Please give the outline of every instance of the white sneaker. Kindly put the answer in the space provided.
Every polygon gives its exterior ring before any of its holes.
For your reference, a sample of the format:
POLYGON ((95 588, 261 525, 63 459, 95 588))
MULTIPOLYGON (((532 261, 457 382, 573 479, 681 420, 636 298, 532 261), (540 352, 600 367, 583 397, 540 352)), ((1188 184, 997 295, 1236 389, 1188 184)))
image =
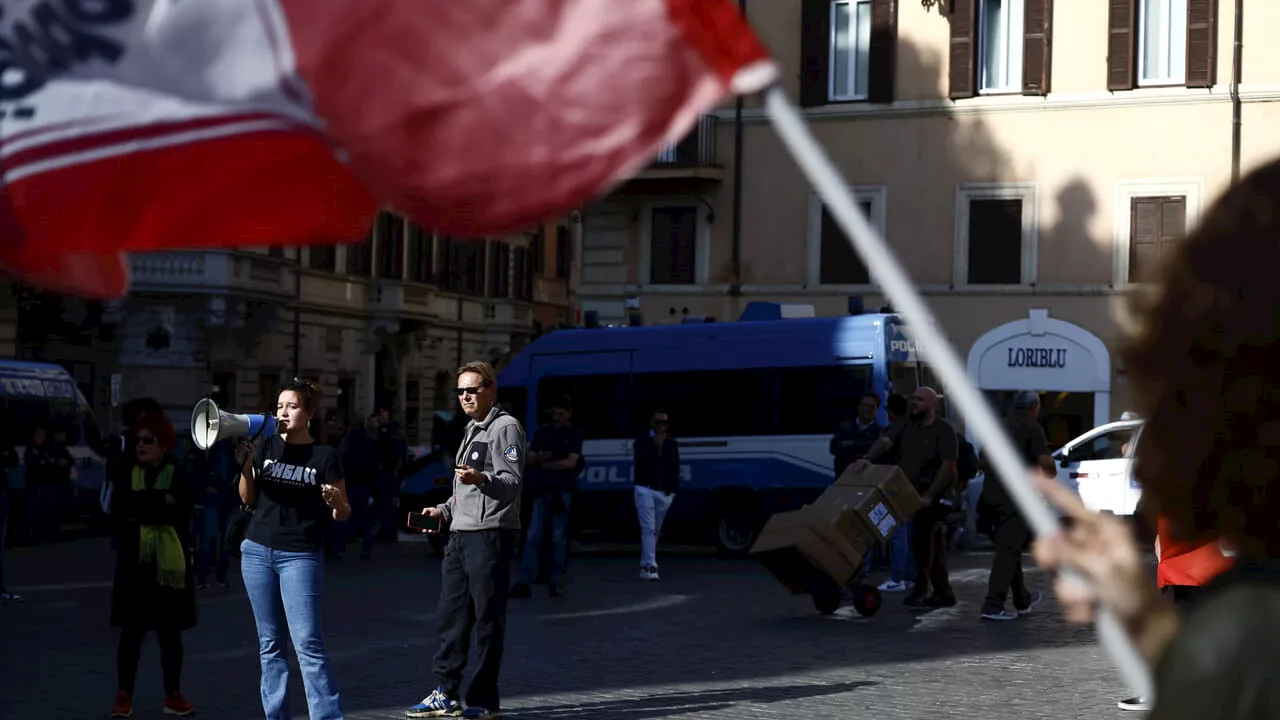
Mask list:
POLYGON ((912 588, 912 584, 907 581, 898 581, 888 580, 878 586, 878 589, 882 592, 889 592, 893 593, 900 592, 904 592, 912 588))
POLYGON ((1151 708, 1150 704, 1146 698, 1140 696, 1119 701, 1118 704, 1119 709, 1129 711, 1149 711, 1151 708))
POLYGON ((654 581, 659 580, 658 568, 655 566, 645 566, 640 568, 640 578, 645 580, 654 581))

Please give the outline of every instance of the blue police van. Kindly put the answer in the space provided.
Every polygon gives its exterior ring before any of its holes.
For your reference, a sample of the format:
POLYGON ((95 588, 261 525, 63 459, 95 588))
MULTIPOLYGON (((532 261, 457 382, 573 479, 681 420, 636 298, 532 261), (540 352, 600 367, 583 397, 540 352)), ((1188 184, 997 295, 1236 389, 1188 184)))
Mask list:
MULTIPOLYGON (((786 305, 753 302, 738 321, 561 330, 542 336, 514 356, 499 374, 499 400, 525 423, 530 439, 552 400, 567 395, 573 404, 573 423, 584 432, 584 465, 572 514, 577 532, 626 539, 638 536, 632 481, 634 441, 647 432, 649 415, 658 407, 669 413, 672 434, 679 440, 682 485, 663 528, 666 535, 695 542, 710 541, 726 554, 746 553, 769 515, 811 503, 833 480, 834 464, 828 443, 840 422, 853 419, 863 392, 911 394, 920 384, 939 385, 906 334, 900 316, 883 313, 785 319, 786 305)), ((401 501, 411 507, 448 497, 452 479, 451 458, 442 458, 405 481, 401 501)))
MULTIPOLYGON (((62 517, 101 515, 100 495, 105 479, 105 458, 102 453, 102 437, 94 414, 71 375, 61 366, 43 363, 3 360, 0 364, 0 428, 4 441, 14 446, 20 461, 37 425, 45 426, 49 443, 57 429, 65 432, 68 450, 74 461, 70 474, 70 494, 63 497, 62 517)), ((24 524, 26 485, 24 468, 20 466, 8 470, 8 484, 13 497, 10 533, 19 533, 24 524)))

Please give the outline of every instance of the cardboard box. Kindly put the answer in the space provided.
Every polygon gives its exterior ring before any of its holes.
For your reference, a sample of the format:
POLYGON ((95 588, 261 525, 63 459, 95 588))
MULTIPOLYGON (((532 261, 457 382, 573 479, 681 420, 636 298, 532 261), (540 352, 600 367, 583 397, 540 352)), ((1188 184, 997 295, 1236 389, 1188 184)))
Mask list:
POLYGON ((878 489, 890 507, 895 513, 899 524, 908 521, 923 507, 920 497, 913 484, 897 466, 889 465, 873 465, 860 474, 848 469, 836 480, 835 486, 848 487, 874 487, 878 489))
POLYGON ((839 514, 841 531, 846 537, 852 537, 861 532, 871 532, 877 542, 886 542, 895 529, 901 524, 901 520, 878 488, 832 485, 814 503, 813 508, 824 508, 839 514))
POLYGON ((803 510, 775 514, 762 530, 751 552, 778 580, 794 594, 836 590, 850 583, 860 570, 862 556, 818 515, 803 510))
POLYGON ((802 510, 811 516, 815 525, 838 536, 849 549, 855 562, 860 564, 867 554, 880 540, 876 531, 864 518, 835 504, 815 502, 813 505, 807 506, 802 510))

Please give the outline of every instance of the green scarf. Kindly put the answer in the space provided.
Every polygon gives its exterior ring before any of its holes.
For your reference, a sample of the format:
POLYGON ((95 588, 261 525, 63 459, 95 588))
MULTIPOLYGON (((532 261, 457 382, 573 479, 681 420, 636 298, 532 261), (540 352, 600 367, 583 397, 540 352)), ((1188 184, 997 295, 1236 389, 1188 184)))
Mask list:
MULTIPOLYGON (((181 589, 186 586, 186 559, 180 538, 173 526, 142 524, 140 528, 139 563, 152 564, 156 567, 156 581, 160 586, 181 589)), ((170 490, 174 471, 173 465, 166 464, 162 469, 152 490, 165 491, 170 490)), ((135 465, 132 471, 131 486, 133 491, 146 491, 145 470, 135 465)))

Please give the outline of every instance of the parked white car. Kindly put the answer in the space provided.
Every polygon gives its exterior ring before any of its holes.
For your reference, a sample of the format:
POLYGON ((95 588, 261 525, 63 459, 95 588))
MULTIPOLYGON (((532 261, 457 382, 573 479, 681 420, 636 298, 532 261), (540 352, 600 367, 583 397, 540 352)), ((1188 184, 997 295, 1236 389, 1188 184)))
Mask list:
POLYGON ((1135 514, 1141 491, 1133 476, 1132 469, 1143 424, 1141 418, 1112 422, 1096 427, 1072 440, 1052 454, 1058 468, 1057 480, 1078 493, 1088 509, 1120 516, 1130 516, 1135 514))

